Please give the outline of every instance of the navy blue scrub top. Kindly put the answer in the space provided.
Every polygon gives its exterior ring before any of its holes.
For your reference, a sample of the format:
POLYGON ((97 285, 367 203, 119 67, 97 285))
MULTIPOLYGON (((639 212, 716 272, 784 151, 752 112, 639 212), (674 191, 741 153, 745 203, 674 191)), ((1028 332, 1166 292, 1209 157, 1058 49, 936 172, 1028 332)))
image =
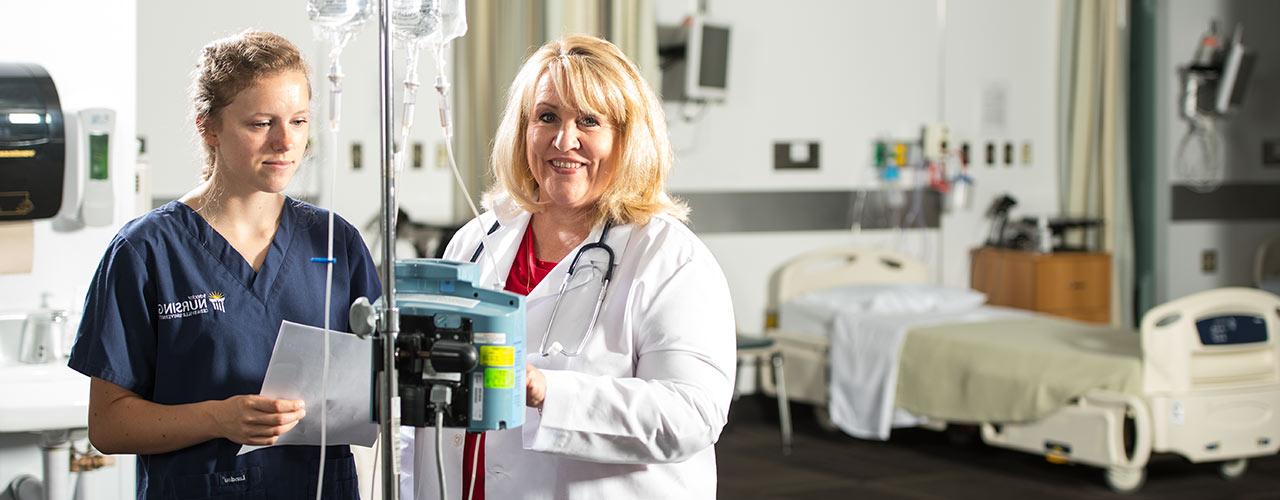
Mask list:
MULTIPOLYGON (((175 200, 125 225, 112 241, 93 279, 69 366, 83 374, 109 381, 155 403, 174 405, 259 393, 282 320, 322 327, 326 268, 309 260, 327 254, 327 211, 289 198, 285 200, 277 231, 258 272, 195 211, 175 200)), ((220 438, 168 453, 138 456, 138 499, 235 498, 314 498, 319 446, 277 446, 235 456, 241 446, 220 438)), ((381 293, 376 269, 358 232, 346 221, 336 217, 334 232, 334 271, 331 329, 348 330, 348 306, 359 296, 376 299, 381 293)), ((359 498, 354 464, 348 446, 331 446, 326 453, 325 498, 359 498)))

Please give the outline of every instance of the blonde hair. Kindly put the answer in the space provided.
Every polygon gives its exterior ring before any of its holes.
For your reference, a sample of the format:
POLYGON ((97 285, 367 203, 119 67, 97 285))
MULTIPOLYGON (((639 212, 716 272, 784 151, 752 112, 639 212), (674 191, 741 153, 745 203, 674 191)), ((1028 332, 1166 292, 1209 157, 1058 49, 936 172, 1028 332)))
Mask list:
POLYGON ((654 215, 667 214, 681 221, 687 220, 688 206, 668 195, 664 184, 675 159, 668 139, 665 117, 660 102, 635 65, 613 43, 591 36, 571 35, 545 44, 527 59, 511 85, 505 110, 495 136, 490 165, 496 182, 484 196, 490 201, 506 192, 519 206, 532 213, 539 213, 547 202, 538 202, 538 186, 528 164, 525 139, 535 102, 537 83, 545 74, 565 105, 575 110, 604 117, 615 129, 610 180, 596 205, 597 220, 609 219, 619 223, 647 224, 654 215))
POLYGON ((200 171, 201 179, 208 181, 213 174, 215 162, 215 150, 203 138, 207 131, 217 128, 220 123, 220 112, 234 100, 237 95, 261 78, 287 71, 296 71, 302 73, 307 81, 309 96, 311 92, 309 70, 298 48, 287 39, 274 33, 251 30, 247 30, 239 34, 216 40, 203 47, 196 68, 192 74, 191 97, 193 105, 193 117, 205 151, 205 162, 200 171))

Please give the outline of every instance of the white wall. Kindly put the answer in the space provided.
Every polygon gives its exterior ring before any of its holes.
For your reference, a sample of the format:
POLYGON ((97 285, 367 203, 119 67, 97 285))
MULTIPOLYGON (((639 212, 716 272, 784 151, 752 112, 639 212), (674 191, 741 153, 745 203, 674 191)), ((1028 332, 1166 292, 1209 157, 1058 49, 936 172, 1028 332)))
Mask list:
MULTIPOLYGON (((272 31, 289 38, 303 50, 311 66, 313 95, 312 154, 291 185, 291 194, 314 197, 319 194, 329 137, 327 122, 328 86, 327 47, 315 38, 302 1, 259 2, 252 0, 230 0, 214 3, 147 1, 138 8, 138 69, 148 76, 139 80, 139 93, 147 98, 139 102, 139 135, 148 138, 148 158, 152 165, 154 198, 173 199, 196 186, 203 153, 195 136, 187 91, 200 48, 214 39, 251 28, 272 31), (172 22, 176 19, 188 19, 192 22, 172 22)), ((380 208, 377 30, 376 19, 369 19, 345 49, 341 60, 344 74, 335 200, 321 202, 360 227, 374 219, 380 208), (351 143, 363 144, 363 170, 352 170, 351 143)), ((422 141, 426 148, 424 169, 407 168, 398 178, 400 205, 417 222, 452 223, 453 180, 446 165, 437 164, 436 151, 442 139, 436 111, 437 101, 432 84, 437 73, 430 55, 424 52, 419 61, 420 90, 411 141, 422 141)), ((402 77, 398 71, 394 87, 397 103, 400 99, 402 77)), ((397 52, 393 67, 404 68, 403 56, 397 52)))
POLYGON ((1226 286, 1251 286, 1252 267, 1255 250, 1264 239, 1280 234, 1280 220, 1237 221, 1200 220, 1190 221, 1171 221, 1171 187, 1182 183, 1183 176, 1174 169, 1178 145, 1187 128, 1177 112, 1181 85, 1176 68, 1189 62, 1201 34, 1208 28, 1211 19, 1219 19, 1219 30, 1230 30, 1239 22, 1244 23, 1244 43, 1258 54, 1252 77, 1248 83, 1243 108, 1222 124, 1227 157, 1224 166, 1224 182, 1232 184, 1280 184, 1280 169, 1263 167, 1260 156, 1262 137, 1280 138, 1280 118, 1274 111, 1280 97, 1275 84, 1280 81, 1280 61, 1275 55, 1280 46, 1280 37, 1270 26, 1280 14, 1280 4, 1266 0, 1171 0, 1159 4, 1156 13, 1156 179, 1156 302, 1162 302, 1207 289, 1226 286), (1216 251, 1218 268, 1210 273, 1201 269, 1201 258, 1203 251, 1216 251))
MULTIPOLYGON (((133 178, 135 167, 134 141, 136 126, 136 3, 132 0, 48 0, 39 2, 7 2, 0 5, 0 19, 5 19, 5 28, 0 31, 0 61, 38 63, 48 70, 55 82, 64 110, 106 106, 117 112, 116 134, 111 155, 116 218, 111 227, 89 228, 71 233, 53 233, 48 220, 35 222, 35 255, 31 274, 0 275, 0 309, 21 311, 37 307, 41 292, 51 292, 55 305, 79 311, 92 275, 108 243, 122 224, 134 216, 133 178)), ((19 474, 41 474, 36 436, 0 435, 0 489, 19 474)), ((91 474, 87 490, 99 493, 94 498, 132 498, 134 493, 133 461, 129 457, 111 468, 91 474)))
MULTIPOLYGON (((744 233, 702 235, 729 277, 740 328, 747 333, 762 329, 767 276, 785 259, 817 247, 852 244, 894 247, 928 261, 935 280, 954 287, 968 285, 968 251, 986 236, 982 213, 995 195, 1010 191, 1019 201, 1018 214, 1054 213, 1057 206, 1055 123, 1058 23, 1058 2, 1006 0, 953 0, 946 2, 945 31, 938 26, 938 0, 910 0, 890 2, 809 0, 764 8, 753 2, 708 1, 708 16, 732 26, 729 89, 725 104, 712 106, 696 124, 682 123, 679 106, 667 105, 678 162, 670 186, 673 191, 839 190, 875 187, 872 140, 916 138, 923 123, 944 120, 951 126, 953 146, 968 140, 977 161, 985 141, 1014 142, 1020 156, 1023 142, 1033 144, 1032 164, 990 167, 975 164, 969 172, 976 180, 972 208, 943 216, 941 231, 907 231, 905 238, 883 232, 744 233), (821 141, 821 168, 816 171, 773 172, 772 143, 787 140, 821 141), (1002 126, 982 119, 982 97, 992 85, 1006 90, 1006 111, 1002 126), (945 62, 939 71, 939 51, 945 62)), ((694 7, 686 0, 659 1, 658 22, 673 25, 694 7)))
POLYGON ((54 79, 63 108, 73 110, 91 107, 107 107, 117 111, 116 135, 112 144, 111 159, 114 163, 111 177, 114 189, 116 218, 111 227, 90 228, 70 233, 54 233, 48 220, 35 221, 35 255, 31 274, 0 276, 0 310, 37 308, 41 292, 51 292, 56 305, 76 309, 80 308, 92 274, 109 241, 122 224, 132 218, 134 213, 133 193, 135 117, 135 39, 134 1, 98 2, 90 0, 51 0, 45 2, 0 4, 0 16, 5 19, 6 28, 0 31, 0 60, 11 62, 30 62, 42 65, 54 79), (58 24, 57 33, 78 32, 75 38, 50 35, 50 27, 58 24), (76 12, 76 16, 66 16, 66 12, 76 12))

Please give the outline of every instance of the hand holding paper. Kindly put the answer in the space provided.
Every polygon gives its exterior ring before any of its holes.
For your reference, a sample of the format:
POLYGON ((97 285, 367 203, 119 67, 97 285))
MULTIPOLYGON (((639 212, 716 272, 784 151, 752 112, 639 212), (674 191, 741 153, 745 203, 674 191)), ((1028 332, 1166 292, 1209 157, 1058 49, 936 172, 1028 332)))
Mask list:
MULTIPOLYGON (((305 401, 306 415, 295 427, 279 437, 274 445, 319 445, 320 441, 324 340, 323 329, 287 322, 282 322, 260 395, 273 398, 305 401)), ((371 416, 371 341, 348 333, 332 331, 330 337, 330 352, 327 394, 327 443, 331 445, 347 445, 372 446, 377 436, 378 426, 371 416)), ((238 454, 243 454, 264 447, 245 445, 238 454)))

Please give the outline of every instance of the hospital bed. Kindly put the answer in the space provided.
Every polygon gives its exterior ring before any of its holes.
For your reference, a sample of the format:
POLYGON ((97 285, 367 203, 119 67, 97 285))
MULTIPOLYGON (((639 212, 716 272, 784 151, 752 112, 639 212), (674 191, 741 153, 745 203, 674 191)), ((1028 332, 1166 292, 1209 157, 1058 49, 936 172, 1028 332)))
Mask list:
MULTIPOLYGON (((979 306, 992 314, 942 314, 924 323, 915 313, 913 326, 906 327, 896 365, 895 386, 888 389, 895 415, 910 414, 917 425, 942 430, 949 422, 980 425, 982 439, 989 444, 1043 455, 1054 463, 1078 463, 1104 468, 1108 485, 1117 492, 1136 492, 1144 482, 1146 465, 1152 452, 1176 453, 1195 463, 1217 462, 1224 479, 1243 475, 1249 458, 1275 454, 1280 446, 1280 343, 1271 333, 1280 328, 1280 297, 1256 289, 1226 288, 1195 294, 1155 307, 1143 317, 1139 334, 1031 313, 1017 313, 979 306)), ((781 267, 770 282, 768 325, 782 325, 769 331, 786 358, 789 398, 814 405, 824 426, 833 425, 829 407, 837 399, 851 400, 832 383, 832 373, 867 360, 853 360, 859 353, 835 347, 853 331, 835 329, 861 313, 844 314, 845 321, 786 322, 789 302, 853 285, 925 284, 928 275, 923 265, 905 256, 876 250, 832 249, 801 255, 781 267)), ((887 323, 879 317, 852 323, 866 327, 887 323)), ((765 375, 764 393, 773 393, 765 375)))

